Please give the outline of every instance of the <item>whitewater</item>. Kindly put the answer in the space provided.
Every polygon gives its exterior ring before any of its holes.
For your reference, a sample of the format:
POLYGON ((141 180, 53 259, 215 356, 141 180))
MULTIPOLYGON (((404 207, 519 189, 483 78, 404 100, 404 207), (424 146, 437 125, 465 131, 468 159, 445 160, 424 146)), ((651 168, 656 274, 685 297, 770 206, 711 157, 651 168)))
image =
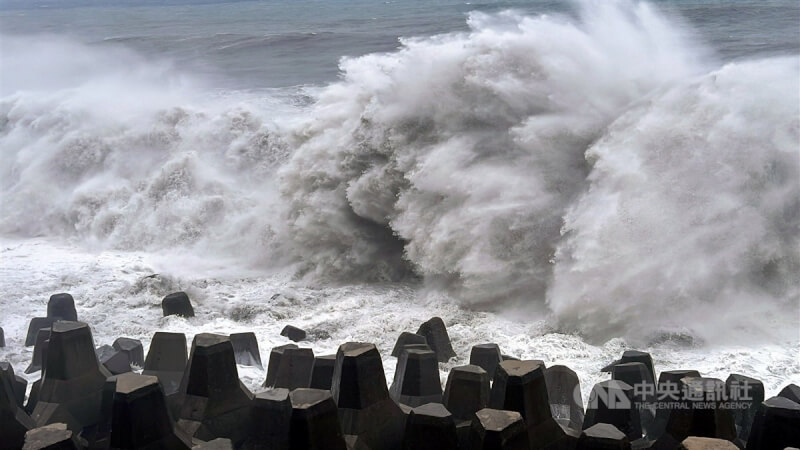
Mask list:
MULTIPOLYGON (((628 348, 650 351, 658 370, 690 368, 723 380, 732 371, 762 379, 769 397, 800 378, 800 57, 797 53, 723 61, 683 22, 648 3, 583 2, 575 14, 469 13, 466 31, 402 38, 398 50, 342 58, 337 82, 278 89, 220 89, 169 60, 147 57, 122 45, 96 47, 57 35, 3 35, 0 95, 0 307, 7 344, 0 356, 22 372, 33 350, 22 346, 29 319, 43 313, 49 294, 72 292, 80 318, 90 323, 97 346, 126 335, 148 343, 154 331, 256 333, 264 360, 271 347, 289 342, 278 333, 288 323, 308 330, 315 354, 331 354, 343 341, 375 342, 390 380, 396 363, 389 355, 397 335, 436 315, 444 318, 458 357, 441 366, 442 372, 467 363, 471 345, 495 341, 507 355, 569 366, 579 374, 585 400, 593 384, 605 378, 598 370, 628 348), (160 298, 177 290, 185 290, 195 304, 196 318, 161 317, 160 298)), ((262 369, 238 367, 247 386, 257 390, 266 375, 262 369)))

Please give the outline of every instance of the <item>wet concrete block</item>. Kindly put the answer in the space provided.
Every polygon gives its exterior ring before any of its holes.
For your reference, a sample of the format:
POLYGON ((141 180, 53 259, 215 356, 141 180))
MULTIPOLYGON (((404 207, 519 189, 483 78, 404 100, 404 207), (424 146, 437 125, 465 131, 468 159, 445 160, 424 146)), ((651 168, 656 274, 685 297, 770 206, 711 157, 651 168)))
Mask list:
POLYGON ((398 360, 394 378, 390 391, 391 398, 397 402, 416 407, 428 403, 440 403, 442 399, 442 390, 439 376, 437 356, 432 350, 407 350, 403 352, 398 360))
POLYGON ((673 383, 678 384, 682 378, 697 378, 701 376, 699 372, 695 370, 689 369, 683 369, 681 370, 663 371, 659 374, 658 383, 658 389, 663 390, 668 384, 673 383))
POLYGON ((248 366, 263 367, 258 344, 255 333, 251 332, 245 332, 243 333, 234 333, 230 335, 230 339, 233 346, 237 364, 248 366))
POLYGON ((47 317, 59 320, 70 321, 77 321, 78 319, 73 297, 67 293, 58 293, 60 294, 55 294, 50 297, 47 306, 47 317))
POLYGON ((794 384, 790 384, 785 387, 779 392, 778 397, 786 398, 796 403, 800 403, 800 387, 794 384))
POLYGON ((294 390, 290 394, 292 412, 290 430, 290 450, 346 450, 346 446, 339 420, 337 408, 330 391, 304 388, 294 390))
POLYGON ((36 426, 33 420, 24 411, 18 404, 17 397, 14 392, 13 383, 13 373, 9 366, 9 370, 0 370, 0 444, 9 448, 21 448, 24 442, 26 432, 36 426))
MULTIPOLYGON (((314 363, 314 357, 313 350, 309 348, 292 348, 288 347, 283 349, 282 354, 279 358, 275 371, 272 385, 263 384, 265 387, 276 388, 286 388, 290 390, 309 387, 314 363)), ((271 372, 268 372, 267 379, 270 379, 271 372)))
POLYGON ((736 445, 729 441, 720 439, 697 437, 688 437, 680 445, 679 450, 737 450, 738 448, 736 445))
POLYGON ((396 449, 401 445, 404 426, 404 414, 398 405, 391 399, 387 386, 380 354, 374 344, 350 342, 341 345, 337 352, 331 391, 333 398, 338 406, 339 418, 344 435, 356 437, 361 444, 371 448, 396 449))
MULTIPOLYGON (((657 401, 655 381, 652 377, 651 368, 641 362, 621 362, 613 366, 611 371, 612 375, 612 379, 622 381, 626 383, 634 388, 634 400, 636 409, 638 409, 640 416, 640 421, 644 434, 650 433, 654 428, 654 423, 656 412, 655 406, 657 401)), ((645 354, 648 359, 650 354, 645 354)))
POLYGON ((655 380, 656 378, 656 374, 650 353, 633 350, 624 351, 621 358, 604 367, 601 371, 606 372, 611 372, 614 365, 628 363, 636 363, 636 362, 644 364, 647 368, 650 374, 650 379, 655 380))
POLYGON ((48 317, 35 317, 30 321, 27 333, 26 335, 25 346, 33 346, 36 342, 36 338, 39 330, 44 329, 50 329, 52 325, 57 319, 48 317))
MULTIPOLYGON (((721 380, 714 378, 706 378, 694 377, 683 380, 691 394, 692 406, 694 411, 691 430, 689 436, 718 438, 733 441, 737 438, 733 410, 727 406, 727 391, 726 384, 721 380)), ((671 429, 669 423, 667 429, 671 429)))
POLYGON ((288 344, 275 347, 271 350, 267 370, 266 379, 262 386, 266 387, 270 387, 274 386, 276 377, 281 364, 281 360, 286 349, 296 349, 299 347, 294 344, 288 344))
POLYGON ((500 410, 485 408, 476 413, 471 426, 471 449, 476 450, 527 450, 529 443, 526 426, 520 414, 515 411, 500 410))
POLYGON ((310 385, 310 388, 317 389, 331 389, 334 369, 336 361, 336 354, 331 355, 315 356, 310 385))
POLYGON ((80 448, 74 439, 73 432, 69 430, 65 424, 61 423, 56 423, 29 430, 25 435, 25 442, 21 450, 77 450, 80 448))
MULTIPOLYGON (((646 438, 653 442, 663 435, 668 420, 674 409, 674 404, 680 401, 682 394, 684 378, 695 378, 700 377, 699 371, 688 369, 663 371, 659 375, 658 382, 656 388, 658 402, 656 408, 655 421, 648 431, 646 438)), ((681 441, 676 441, 675 446, 679 445, 681 441)))
POLYGON ((192 447, 192 450, 234 450, 234 447, 232 443, 229 439, 218 438, 213 440, 206 442, 198 444, 192 447))
POLYGON ((503 359, 499 346, 494 343, 474 345, 471 350, 469 364, 472 365, 476 365, 484 369, 492 380, 494 376, 495 368, 503 359))
POLYGON ((726 391, 730 402, 737 404, 737 407, 731 410, 734 417, 737 435, 743 442, 747 441, 757 408, 765 400, 765 393, 763 383, 756 379, 739 374, 731 374, 726 381, 726 391))
POLYGON ((451 413, 440 403, 429 403, 418 407, 413 408, 407 420, 403 442, 403 449, 408 450, 458 450, 458 438, 455 423, 451 413))
POLYGON ((17 401, 17 405, 22 409, 25 405, 25 393, 28 389, 28 380, 18 375, 14 375, 14 381, 11 383, 14 390, 14 395, 17 401))
POLYGON ((550 404, 551 412, 554 418, 563 420, 571 427, 577 430, 581 430, 584 419, 584 412, 579 380, 577 374, 566 366, 560 365, 556 365, 545 369, 545 377, 550 404))
POLYGON ((428 345, 435 353, 439 362, 446 362, 457 354, 452 349, 451 342, 445 325, 442 319, 438 317, 433 317, 421 325, 416 333, 425 337, 428 345))
POLYGON ((631 443, 627 436, 613 425, 604 423, 598 423, 583 431, 578 439, 577 450, 627 450, 631 449, 631 443))
MULTIPOLYGON (((104 449, 110 447, 113 412, 113 404, 117 386, 117 375, 107 377, 103 386, 101 405, 101 418, 97 425, 93 430, 93 435, 88 442, 88 446, 92 449, 104 449)), ((79 434, 79 438, 83 439, 83 434, 79 434)))
POLYGON ((163 316, 176 315, 184 317, 194 317, 194 310, 189 298, 185 292, 177 292, 167 295, 162 301, 162 308, 163 316))
POLYGON ((686 406, 673 409, 669 414, 663 433, 654 444, 654 448, 665 448, 665 443, 671 446, 673 441, 681 442, 689 436, 719 438, 731 441, 736 440, 736 430, 732 411, 724 406, 726 389, 725 383, 720 380, 712 378, 698 378, 689 377, 681 379, 682 391, 681 401, 686 406))
POLYGON ((541 423, 552 417, 550 409, 545 376, 545 371, 543 365, 535 361, 516 361, 510 360, 501 362, 497 367, 490 396, 490 407, 494 409, 516 411, 520 413, 527 424, 541 423))
POLYGON ((179 390, 188 359, 186 336, 182 333, 156 332, 152 338, 144 365, 143 375, 157 376, 167 399, 170 411, 176 416, 178 411, 179 390))
POLYGON ((292 407, 289 390, 280 388, 259 393, 255 397, 251 413, 251 421, 253 425, 253 431, 248 440, 246 447, 251 447, 263 450, 285 450, 289 448, 289 434, 292 412, 292 407))
POLYGON ((206 333, 201 333, 194 337, 188 364, 181 381, 180 394, 179 424, 191 437, 207 441, 222 437, 230 439, 235 447, 242 445, 251 431, 250 417, 253 396, 239 379, 233 349, 228 336, 206 333))
POLYGON ((655 380, 656 374, 653 362, 650 353, 633 350, 629 350, 624 352, 620 360, 621 363, 636 363, 636 362, 644 364, 648 368, 651 379, 655 380))
POLYGON ((33 411, 38 400, 38 393, 40 389, 41 385, 41 377, 32 384, 30 393, 24 407, 25 412, 30 415, 33 411))
POLYGON ((112 375, 116 375, 132 371, 131 370, 130 361, 127 354, 119 351, 108 345, 104 345, 95 350, 99 361, 112 375))
POLYGON ((800 447, 800 404, 784 397, 773 397, 761 403, 757 409, 747 446, 747 450, 766 449, 782 449, 788 447, 800 447))
POLYGON ((97 426, 103 416, 102 405, 102 397, 105 380, 111 375, 99 362, 95 353, 92 335, 88 325, 81 322, 58 321, 53 324, 47 349, 45 367, 38 393, 38 400, 31 416, 38 426, 60 422, 64 423, 74 432, 78 432, 84 428, 97 426))
POLYGON ((646 383, 655 387, 655 380, 653 379, 648 367, 645 364, 637 362, 632 362, 630 363, 619 363, 614 365, 611 371, 612 379, 623 381, 632 386, 639 384, 640 385, 646 383))
POLYGON ((426 344, 408 344, 402 349, 401 354, 406 351, 413 350, 417 350, 432 351, 432 349, 426 344))
POLYGON ((483 368, 473 365, 467 365, 452 368, 449 373, 443 398, 443 404, 452 414, 455 418, 463 420, 471 420, 476 412, 488 406, 490 391, 490 380, 488 374, 483 368))
POLYGON ((621 381, 615 380, 608 380, 596 384, 591 393, 584 420, 583 429, 585 430, 599 423, 605 423, 613 425, 627 436, 631 442, 642 438, 642 431, 639 414, 635 407, 633 399, 633 387, 621 381))
POLYGON ((24 399, 27 387, 27 380, 15 374, 12 366, 9 362, 0 362, 0 372, 3 372, 11 387, 13 397, 17 405, 22 408, 24 404, 24 399))
POLYGON ((36 337, 36 341, 34 347, 32 359, 30 364, 24 373, 29 374, 43 369, 43 356, 46 347, 49 341, 50 333, 50 329, 39 329, 36 337))
POLYGON ((307 335, 306 331, 294 326, 290 325, 286 325, 282 330, 280 334, 285 337, 295 342, 299 342, 306 339, 307 335))
POLYGON ((126 373, 116 377, 115 390, 113 397, 111 418, 110 441, 111 448, 144 448, 187 449, 191 448, 191 441, 189 437, 176 428, 171 418, 163 391, 156 377, 130 373, 126 373))
POLYGON ((178 372, 183 373, 188 360, 186 336, 182 333, 156 332, 153 337, 149 349, 144 365, 145 371, 178 372))
POLYGON ((332 394, 337 404, 341 408, 360 409, 386 400, 389 396, 386 386, 385 377, 379 352, 373 344, 353 342, 348 342, 340 346, 337 352, 333 378, 332 394))
POLYGON ((14 376, 13 386, 14 394, 19 407, 24 407, 24 401, 28 383, 27 380, 18 375, 14 376))
POLYGON ((471 442, 471 429, 472 423, 471 419, 467 420, 459 419, 454 417, 456 432, 458 439, 458 449, 469 449, 472 447, 471 442))
POLYGON ((623 381, 632 386, 646 384, 653 386, 653 393, 655 390, 655 382, 649 369, 645 364, 638 362, 632 362, 630 363, 619 363, 614 365, 611 371, 612 379, 623 381))
POLYGON ((570 430, 558 424, 552 416, 545 378, 545 365, 540 361, 514 361, 510 360, 502 362, 497 366, 491 392, 489 405, 492 408, 519 412, 525 421, 528 432, 529 444, 531 449, 550 448, 554 446, 570 446, 565 442, 577 440, 577 430, 570 430))
POLYGON ((414 333, 406 332, 402 332, 398 338, 392 351, 391 356, 398 357, 400 356, 404 348, 408 345, 427 345, 427 341, 425 337, 421 335, 414 333))
POLYGON ((127 354, 131 364, 132 364, 140 368, 144 368, 144 355, 142 341, 136 339, 121 337, 116 339, 112 345, 114 349, 127 354))

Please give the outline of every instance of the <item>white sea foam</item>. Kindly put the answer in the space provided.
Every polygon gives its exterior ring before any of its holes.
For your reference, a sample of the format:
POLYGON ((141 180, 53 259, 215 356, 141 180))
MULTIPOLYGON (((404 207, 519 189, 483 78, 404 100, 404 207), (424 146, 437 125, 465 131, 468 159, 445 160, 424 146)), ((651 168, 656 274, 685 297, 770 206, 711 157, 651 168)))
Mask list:
MULTIPOLYGON (((3 37, 0 115, 2 234, 59 237, 82 247, 175 255, 232 271, 288 272, 314 288, 374 289, 362 282, 396 281, 400 304, 411 301, 399 293, 422 280, 437 309, 468 315, 455 304, 485 310, 530 321, 547 320, 553 330, 578 334, 596 344, 616 335, 643 344, 676 334, 710 342, 797 341, 800 253, 798 62, 797 56, 736 62, 720 67, 687 29, 645 3, 585 2, 576 17, 471 14, 468 32, 405 40, 399 51, 342 60, 342 80, 312 92, 313 104, 306 106, 300 93, 280 97, 270 92, 215 93, 165 63, 148 61, 124 49, 88 47, 53 37, 3 37)), ((182 262, 166 266, 166 275, 187 274, 182 262)))
MULTIPOLYGON (((186 259, 136 252, 101 251, 91 252, 48 239, 0 240, 0 286, 3 309, 2 320, 7 346, 0 349, 0 359, 12 362, 16 372, 33 382, 40 373, 23 374, 31 359, 33 347, 23 347, 29 318, 44 315, 49 294, 67 291, 74 295, 79 319, 90 323, 96 346, 112 343, 119 335, 143 340, 146 352, 155 330, 185 333, 190 341, 195 334, 203 332, 229 333, 255 331, 265 366, 272 347, 291 342, 278 334, 286 323, 307 329, 310 338, 299 345, 313 348, 316 355, 333 354, 342 341, 374 342, 381 353, 387 380, 391 384, 397 359, 390 355, 396 337, 403 331, 415 331, 420 324, 434 315, 443 317, 458 357, 440 366, 442 383, 452 367, 469 363, 469 348, 477 343, 497 342, 504 353, 526 359, 542 359, 547 365, 564 364, 576 371, 580 379, 584 403, 593 385, 609 376, 598 371, 632 345, 623 339, 613 339, 601 345, 589 344, 576 335, 556 333, 546 322, 466 310, 442 293, 428 293, 408 284, 358 285, 337 288, 309 289, 302 283, 293 283, 280 276, 220 275, 218 270, 186 265, 186 259), (196 318, 162 317, 160 302, 164 295, 180 289, 191 295, 196 318), (176 267, 191 268, 192 276, 175 276, 176 267)), ((800 349, 800 341, 777 341, 770 344, 701 346, 678 339, 667 340, 636 348, 652 352, 656 370, 697 369, 704 375, 725 379, 729 373, 742 373, 764 381, 767 396, 775 395, 788 383, 800 384, 800 363, 796 357, 800 349)), ((239 365, 239 375, 250 389, 259 392, 266 375, 264 370, 239 365)))

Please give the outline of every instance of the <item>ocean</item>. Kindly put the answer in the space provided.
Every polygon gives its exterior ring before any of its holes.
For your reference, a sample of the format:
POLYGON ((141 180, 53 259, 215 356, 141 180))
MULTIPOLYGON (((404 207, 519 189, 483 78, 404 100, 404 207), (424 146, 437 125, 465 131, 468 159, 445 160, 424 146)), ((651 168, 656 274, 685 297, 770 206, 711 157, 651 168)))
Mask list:
MULTIPOLYGON (((598 370, 629 348, 652 352, 657 370, 694 369, 719 379, 738 372, 763 380, 769 396, 800 379, 800 73, 800 5, 795 1, 382 1, 350 0, 205 2, 0 0, 0 321, 8 343, 0 352, 21 373, 33 350, 22 346, 29 319, 43 313, 50 294, 68 291, 75 296, 79 318, 90 324, 98 347, 124 335, 148 343, 154 331, 257 333, 263 360, 271 347, 289 342, 278 333, 288 323, 308 330, 315 354, 331 354, 343 341, 375 342, 382 354, 389 383, 397 362, 389 354, 397 336, 436 315, 445 320, 458 357, 441 366, 443 381, 450 368, 468 363, 470 346, 495 341, 507 355, 570 366, 580 377, 585 400, 592 385, 606 377, 598 370), (161 317, 160 299, 177 289, 187 291, 195 305, 195 318, 161 317)), ((259 390, 265 371, 241 365, 239 374, 251 389, 259 390)))

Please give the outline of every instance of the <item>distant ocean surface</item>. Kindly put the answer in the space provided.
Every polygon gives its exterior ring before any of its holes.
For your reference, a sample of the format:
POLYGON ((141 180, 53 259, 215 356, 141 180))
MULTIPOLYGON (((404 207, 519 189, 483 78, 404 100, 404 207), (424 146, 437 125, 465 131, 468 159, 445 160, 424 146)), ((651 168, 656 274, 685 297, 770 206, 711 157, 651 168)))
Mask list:
MULTIPOLYGON (((500 1, 388 0, 178 2, 0 0, 0 311, 7 344, 0 354, 22 372, 32 355, 22 344, 29 319, 42 314, 51 293, 71 292, 80 318, 90 323, 98 346, 123 335, 149 341, 154 331, 256 332, 264 359, 272 346, 288 343, 278 332, 287 323, 307 329, 316 354, 331 354, 346 340, 377 343, 390 381, 396 361, 389 355, 397 335, 436 315, 444 318, 458 356, 442 369, 468 363, 470 345, 496 341, 505 354, 569 366, 580 374, 584 395, 605 376, 599 369, 631 347, 652 352, 658 370, 693 369, 724 380, 732 371, 763 379, 769 396, 800 377, 800 7, 799 1, 500 1), (177 290, 187 291, 195 305, 195 318, 161 317, 160 298, 177 290)), ((241 367, 240 373, 250 388, 259 388, 264 370, 241 367)))
MULTIPOLYGON (((45 33, 69 37, 92 46, 122 45, 149 57, 170 59, 183 70, 206 77, 217 87, 239 89, 290 86, 331 82, 337 78, 339 58, 396 50, 400 39, 467 30, 466 15, 474 11, 493 13, 510 9, 526 15, 551 14, 574 14, 578 2, 530 0, 526 1, 360 0, 247 1, 233 2, 196 1, 76 1, 2 0, 0 4, 0 22, 3 34, 20 35, 45 33)), ((797 53, 800 48, 800 5, 795 1, 722 1, 662 0, 651 3, 689 26, 714 50, 715 56, 724 61, 753 57, 797 53)))

